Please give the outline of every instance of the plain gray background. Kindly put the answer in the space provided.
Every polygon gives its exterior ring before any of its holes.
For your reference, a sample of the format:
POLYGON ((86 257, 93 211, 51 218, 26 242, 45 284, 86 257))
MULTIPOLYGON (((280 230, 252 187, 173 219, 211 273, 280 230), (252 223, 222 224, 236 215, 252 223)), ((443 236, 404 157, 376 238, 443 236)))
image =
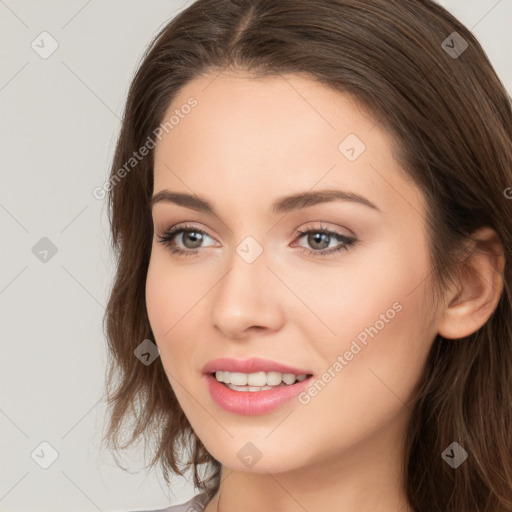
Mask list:
MULTIPOLYGON (((1 332, 0 387, 0 511, 58 512, 63 511, 124 511, 169 506, 165 481, 154 472, 145 473, 141 447, 122 458, 133 474, 120 470, 109 454, 99 450, 105 414, 103 398, 106 355, 101 323, 113 273, 105 201, 96 199, 91 192, 106 181, 129 84, 144 49, 156 32, 191 1, 167 0, 80 0, 56 1, 0 0, 0 164, 1 168, 0 213, 2 244, 0 271, 1 332), (52 44, 59 46, 49 57, 52 44)), ((512 94, 512 0, 445 0, 440 2, 471 28, 484 47, 508 91, 512 94)), ((176 478, 170 488, 171 503, 182 503, 195 493, 188 479, 176 478)))

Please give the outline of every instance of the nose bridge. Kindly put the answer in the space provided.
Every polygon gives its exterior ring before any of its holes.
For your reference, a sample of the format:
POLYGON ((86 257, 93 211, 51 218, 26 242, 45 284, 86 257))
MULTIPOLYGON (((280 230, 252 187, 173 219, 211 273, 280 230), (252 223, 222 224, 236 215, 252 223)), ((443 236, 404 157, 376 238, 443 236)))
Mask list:
POLYGON ((226 333, 235 336, 241 335, 245 329, 256 326, 264 328, 277 329, 279 324, 282 320, 282 311, 279 298, 279 288, 276 278, 267 266, 270 262, 262 245, 253 236, 247 236, 234 248, 228 263, 229 267, 217 286, 212 306, 213 323, 226 333))

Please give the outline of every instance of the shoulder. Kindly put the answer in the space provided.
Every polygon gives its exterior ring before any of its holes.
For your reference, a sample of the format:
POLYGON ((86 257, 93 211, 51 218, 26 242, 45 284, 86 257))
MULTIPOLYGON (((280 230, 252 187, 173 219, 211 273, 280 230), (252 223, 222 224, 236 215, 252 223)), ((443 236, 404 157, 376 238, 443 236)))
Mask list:
POLYGON ((163 509, 153 510, 137 511, 140 512, 203 512, 206 505, 206 494, 204 492, 200 494, 195 496, 191 499, 185 503, 180 504, 171 506, 163 509))

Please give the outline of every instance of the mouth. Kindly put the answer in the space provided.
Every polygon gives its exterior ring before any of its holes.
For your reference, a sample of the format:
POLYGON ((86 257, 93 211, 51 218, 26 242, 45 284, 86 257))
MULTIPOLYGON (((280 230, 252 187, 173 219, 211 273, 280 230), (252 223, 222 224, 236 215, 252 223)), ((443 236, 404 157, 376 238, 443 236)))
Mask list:
MULTIPOLYGON (((284 375, 289 374, 297 376, 304 375, 310 375, 313 373, 307 369, 295 367, 273 360, 256 357, 252 357, 245 359, 239 359, 228 357, 223 357, 209 361, 201 370, 205 374, 220 372, 237 374, 235 373, 240 373, 248 375, 261 372, 270 373, 278 373, 284 375)), ((248 384, 243 382, 232 382, 236 385, 248 384)), ((273 383, 278 385, 278 382, 273 383)), ((272 377, 275 379, 275 375, 272 377)))
POLYGON ((219 371, 211 372, 208 374, 225 387, 234 391, 249 392, 255 392, 271 390, 283 387, 289 387, 312 377, 311 373, 296 374, 276 372, 277 371, 266 372, 262 371, 249 374, 238 372, 219 371))
POLYGON ((291 373, 269 372, 244 373, 238 372, 218 371, 209 373, 211 376, 227 388, 236 391, 243 391, 252 392, 265 391, 278 388, 292 386, 297 383, 305 380, 313 376, 311 373, 304 373, 297 375, 291 373))
POLYGON ((294 397, 301 394, 311 384, 314 374, 309 370, 266 358, 254 357, 239 359, 231 357, 224 357, 209 361, 202 369, 206 386, 212 399, 220 408, 235 414, 249 416, 264 414, 277 409, 292 401, 294 397))
POLYGON ((293 399, 305 391, 313 379, 313 374, 281 374, 277 372, 258 372, 251 374, 246 374, 234 372, 217 371, 205 373, 206 385, 212 399, 218 406, 226 411, 239 415, 248 416, 262 415, 278 409, 287 403, 291 403, 293 399))

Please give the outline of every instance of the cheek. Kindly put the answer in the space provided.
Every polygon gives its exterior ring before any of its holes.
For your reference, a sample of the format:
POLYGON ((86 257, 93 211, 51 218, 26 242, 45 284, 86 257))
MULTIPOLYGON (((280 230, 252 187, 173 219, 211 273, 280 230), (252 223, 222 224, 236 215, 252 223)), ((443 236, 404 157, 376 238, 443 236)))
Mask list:
POLYGON ((145 290, 147 311, 151 326, 157 342, 162 342, 166 339, 171 337, 174 327, 198 299, 198 290, 193 284, 189 274, 178 269, 174 271, 167 254, 158 247, 153 249, 147 273, 145 290))
POLYGON ((322 435, 311 440, 312 445, 317 443, 316 450, 335 450, 341 447, 352 445, 376 432, 409 410, 406 405, 421 374, 431 343, 431 334, 422 328, 421 318, 423 314, 423 290, 421 285, 411 294, 412 286, 407 286, 405 276, 402 282, 394 281, 394 286, 383 287, 377 286, 373 294, 360 304, 348 301, 341 292, 337 297, 338 304, 345 304, 345 309, 338 310, 337 323, 333 312, 330 319, 337 336, 325 335, 316 345, 324 366, 303 399, 303 414, 298 414, 291 422, 288 431, 282 430, 274 441, 285 443, 289 432, 298 432, 306 417, 315 417, 322 430, 322 435))
POLYGON ((181 326, 179 320, 183 315, 183 300, 181 300, 183 292, 179 282, 171 278, 171 272, 159 253, 156 257, 152 253, 146 280, 146 305, 148 316, 155 342, 159 349, 162 362, 172 386, 173 383, 171 376, 175 375, 176 370, 173 365, 181 362, 180 343, 173 343, 181 326))
POLYGON ((166 274, 161 272, 161 265, 152 252, 147 274, 145 292, 147 313, 153 333, 156 339, 157 344, 162 335, 164 327, 164 319, 168 316, 170 303, 169 302, 171 294, 164 292, 167 288, 167 281, 166 274))
POLYGON ((157 248, 151 255, 145 286, 146 305, 148 316, 155 342, 159 349, 163 365, 168 374, 173 385, 172 376, 176 376, 180 381, 187 378, 187 368, 190 369, 197 357, 196 352, 200 347, 193 341, 200 338, 199 330, 204 324, 204 317, 205 313, 201 299, 209 289, 197 279, 197 272, 173 266, 167 254, 157 248))
MULTIPOLYGON (((372 255, 361 259, 357 266, 350 264, 336 272, 331 271, 315 277, 315 287, 302 285, 302 290, 296 287, 304 301, 320 318, 324 326, 311 315, 306 315, 302 321, 302 330, 315 346, 320 355, 326 372, 335 375, 326 386, 331 390, 324 395, 331 400, 340 400, 354 410, 390 405, 390 401, 400 405, 400 399, 406 401, 419 377, 435 335, 435 330, 426 321, 430 316, 425 299, 429 292, 428 265, 426 251, 422 257, 405 252, 407 248, 397 245, 397 249, 375 250, 372 255)), ((331 377, 326 374, 323 380, 328 381, 331 377)), ((328 400, 322 405, 328 407, 328 400)))
POLYGON ((411 248, 399 240, 386 240, 378 241, 369 246, 357 249, 343 257, 338 267, 318 265, 315 269, 311 264, 290 270, 290 267, 278 269, 301 302, 289 300, 290 305, 297 304, 292 313, 294 322, 299 321, 311 340, 322 336, 322 345, 338 350, 360 334, 362 341, 370 336, 369 331, 376 333, 372 327, 376 325, 379 339, 387 338, 392 326, 401 325, 405 328, 404 316, 413 316, 407 327, 412 329, 411 334, 415 332, 418 320, 427 314, 422 303, 424 290, 419 286, 428 272, 426 258, 411 253, 411 248), (407 309, 407 314, 397 311, 407 309))

